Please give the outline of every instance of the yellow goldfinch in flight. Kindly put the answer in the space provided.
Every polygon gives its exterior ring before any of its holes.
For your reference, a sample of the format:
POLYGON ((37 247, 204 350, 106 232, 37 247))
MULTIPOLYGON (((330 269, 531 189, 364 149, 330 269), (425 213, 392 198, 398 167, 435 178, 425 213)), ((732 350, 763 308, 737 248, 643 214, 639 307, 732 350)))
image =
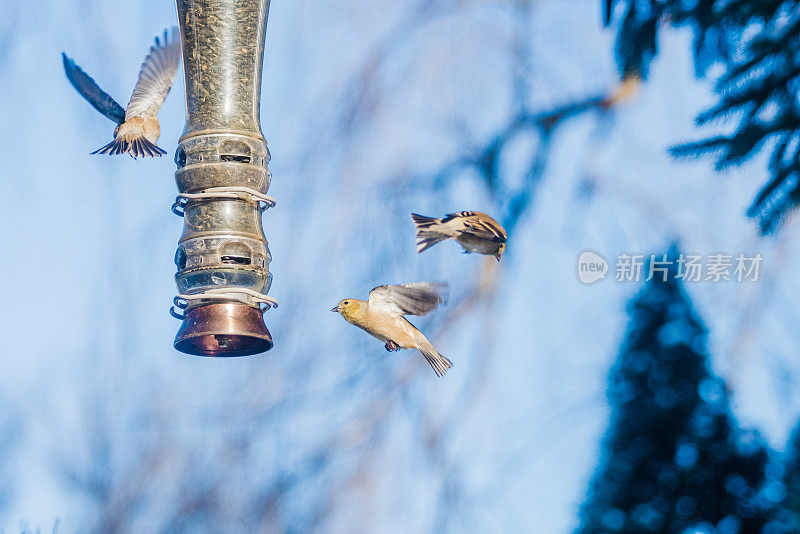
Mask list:
POLYGON ((441 241, 452 237, 461 245, 465 253, 477 253, 487 255, 494 255, 498 261, 505 250, 507 236, 503 227, 487 214, 474 211, 463 211, 456 213, 451 213, 440 219, 414 214, 410 215, 417 229, 417 253, 421 252, 441 241))
POLYGON ((345 320, 359 327, 378 339, 386 343, 385 347, 387 351, 396 351, 400 349, 416 349, 421 352, 438 376, 442 377, 453 364, 450 360, 438 353, 426 337, 402 316, 409 315, 424 316, 445 300, 441 292, 447 287, 443 284, 436 284, 425 282, 417 282, 400 285, 382 285, 371 290, 367 301, 349 298, 341 301, 331 311, 340 313, 345 320))
POLYGON ((170 33, 165 30, 162 43, 157 36, 141 67, 136 86, 125 110, 63 52, 62 59, 65 72, 70 82, 81 95, 101 113, 117 124, 113 141, 92 153, 113 155, 128 153, 133 157, 156 157, 167 153, 156 144, 160 135, 160 126, 156 116, 170 89, 180 62, 181 52, 181 43, 177 27, 173 27, 170 33))

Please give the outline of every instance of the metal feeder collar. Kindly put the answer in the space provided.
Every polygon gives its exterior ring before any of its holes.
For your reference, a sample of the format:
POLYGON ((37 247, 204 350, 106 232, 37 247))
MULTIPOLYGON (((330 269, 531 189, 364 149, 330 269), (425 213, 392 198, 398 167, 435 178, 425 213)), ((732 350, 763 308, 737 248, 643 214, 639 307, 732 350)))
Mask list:
POLYGON ((175 349, 190 354, 208 356, 242 356, 268 351, 274 344, 264 322, 263 311, 278 304, 268 294, 272 279, 268 268, 271 257, 262 226, 262 211, 275 204, 267 194, 271 177, 267 167, 270 156, 259 121, 261 78, 269 0, 176 0, 182 38, 187 120, 175 157, 177 168, 175 176, 179 192, 172 211, 184 217, 184 227, 175 258, 177 270, 175 277, 179 293, 171 313, 183 321, 174 342, 175 349))

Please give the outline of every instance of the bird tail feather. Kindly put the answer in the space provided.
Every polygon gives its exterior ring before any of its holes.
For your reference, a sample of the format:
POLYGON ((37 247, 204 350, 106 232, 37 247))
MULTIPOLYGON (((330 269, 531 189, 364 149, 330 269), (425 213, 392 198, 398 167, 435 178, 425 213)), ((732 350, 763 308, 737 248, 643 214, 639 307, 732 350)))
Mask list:
POLYGON ((432 347, 424 347, 419 349, 428 362, 439 377, 443 377, 445 374, 453 365, 449 359, 435 351, 432 347))
POLYGON ((450 236, 442 233, 434 229, 439 223, 440 219, 420 215, 411 213, 411 217, 416 227, 417 231, 416 238, 417 252, 420 253, 441 241, 448 239, 450 236))
POLYGON ((94 154, 99 154, 116 155, 128 153, 134 158, 143 157, 159 157, 167 153, 162 149, 142 136, 134 138, 133 140, 128 140, 121 136, 116 138, 108 144, 91 153, 94 154))

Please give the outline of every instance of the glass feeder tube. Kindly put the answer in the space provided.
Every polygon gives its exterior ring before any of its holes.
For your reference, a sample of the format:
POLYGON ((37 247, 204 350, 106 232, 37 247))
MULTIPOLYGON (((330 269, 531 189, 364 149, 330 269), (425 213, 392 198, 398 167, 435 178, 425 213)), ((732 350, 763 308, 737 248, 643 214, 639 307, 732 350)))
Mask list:
POLYGON ((275 203, 267 194, 271 177, 267 167, 270 156, 259 121, 261 78, 269 0, 176 0, 182 40, 186 95, 186 124, 176 152, 176 178, 179 194, 172 210, 184 218, 184 228, 175 257, 177 268, 175 279, 179 293, 174 302, 182 312, 171 311, 183 321, 173 344, 178 351, 201 356, 241 356, 264 352, 274 345, 264 322, 263 312, 277 303, 267 295, 272 279, 269 269, 271 257, 262 226, 262 211, 275 203))

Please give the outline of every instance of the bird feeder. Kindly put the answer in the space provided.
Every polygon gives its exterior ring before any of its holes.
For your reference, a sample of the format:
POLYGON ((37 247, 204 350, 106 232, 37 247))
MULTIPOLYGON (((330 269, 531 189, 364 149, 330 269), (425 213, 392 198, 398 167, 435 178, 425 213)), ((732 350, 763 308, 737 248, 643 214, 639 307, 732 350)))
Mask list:
POLYGON ((184 218, 184 228, 175 257, 177 294, 171 313, 183 321, 174 342, 175 349, 190 354, 208 356, 242 356, 268 351, 274 344, 264 322, 263 312, 277 303, 267 295, 272 279, 269 269, 271 257, 262 226, 262 212, 275 203, 267 194, 271 177, 267 167, 270 156, 259 121, 261 76, 269 0, 176 0, 182 40, 186 93, 186 124, 175 155, 177 169, 175 176, 179 193, 172 210, 184 218))

